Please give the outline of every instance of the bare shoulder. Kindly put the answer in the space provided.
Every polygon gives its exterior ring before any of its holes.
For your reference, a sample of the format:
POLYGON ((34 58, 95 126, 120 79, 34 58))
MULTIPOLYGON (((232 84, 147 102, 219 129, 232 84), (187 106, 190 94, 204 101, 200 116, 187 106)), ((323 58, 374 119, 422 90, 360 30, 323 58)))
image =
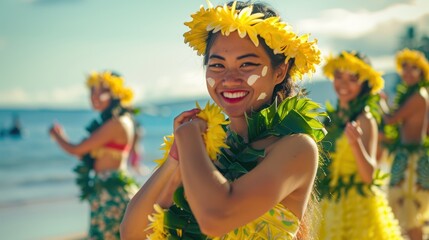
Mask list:
POLYGON ((122 125, 122 124, 119 118, 112 118, 108 120, 104 125, 104 126, 109 127, 121 127, 122 125))
POLYGON ((318 148, 316 143, 311 137, 306 134, 296 134, 292 135, 283 137, 273 144, 269 149, 269 154, 276 158, 281 162, 288 165, 292 163, 300 163, 293 165, 305 166, 309 168, 316 168, 318 160, 318 148))
POLYGON ((426 89, 427 88, 420 88, 419 91, 418 91, 411 96, 407 102, 408 104, 405 106, 408 107, 411 105, 415 106, 415 104, 424 104, 428 102, 429 96, 428 98, 428 93, 426 89))
POLYGON ((124 127, 120 120, 117 118, 111 118, 113 119, 109 119, 106 123, 104 123, 100 129, 100 131, 105 132, 113 132, 124 131, 124 127))

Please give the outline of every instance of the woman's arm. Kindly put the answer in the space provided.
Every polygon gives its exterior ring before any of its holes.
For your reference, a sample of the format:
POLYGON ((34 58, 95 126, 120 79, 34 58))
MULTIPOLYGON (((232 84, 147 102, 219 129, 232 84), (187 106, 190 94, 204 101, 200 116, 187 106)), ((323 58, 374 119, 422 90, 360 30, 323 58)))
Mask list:
POLYGON ((128 205, 120 227, 121 239, 145 239, 150 232, 146 229, 149 225, 148 216, 154 212, 153 204, 158 204, 163 208, 168 208, 172 203, 172 196, 174 192, 180 184, 180 174, 177 161, 173 159, 169 158, 145 183, 135 196, 131 200, 128 205))
POLYGON ((126 134, 125 130, 122 125, 118 119, 111 119, 94 132, 88 138, 77 144, 73 144, 69 142, 65 135, 60 127, 55 126, 50 129, 50 133, 62 149, 72 155, 80 156, 89 152, 92 150, 102 146, 106 143, 121 136, 126 140, 126 134))
POLYGON ((175 131, 175 137, 179 151, 180 159, 180 169, 186 196, 189 203, 202 231, 206 234, 214 236, 220 236, 261 216, 296 190, 307 190, 312 187, 317 167, 318 152, 316 145, 312 139, 304 135, 297 135, 281 138, 271 146, 264 160, 250 172, 233 182, 228 182, 214 166, 207 154, 201 135, 204 128, 198 126, 200 119, 196 119, 183 125, 175 131))
POLYGON ((345 130, 345 133, 351 145, 353 153, 356 159, 358 171, 364 183, 368 183, 372 182, 374 172, 377 164, 376 159, 377 142, 378 134, 377 125, 375 120, 369 113, 365 113, 358 118, 358 123, 355 122, 347 123, 345 130))

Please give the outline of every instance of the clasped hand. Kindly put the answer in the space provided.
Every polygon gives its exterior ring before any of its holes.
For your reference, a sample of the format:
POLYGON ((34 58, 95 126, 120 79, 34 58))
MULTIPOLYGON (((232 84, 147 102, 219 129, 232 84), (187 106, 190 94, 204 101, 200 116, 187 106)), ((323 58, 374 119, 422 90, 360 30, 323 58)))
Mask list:
MULTIPOLYGON (((205 131, 207 127, 207 122, 197 117, 197 115, 201 110, 197 108, 196 108, 183 112, 177 116, 174 120, 174 132, 176 135, 176 132, 179 128, 184 127, 187 125, 192 125, 190 124, 196 125, 201 132, 205 132, 205 131)), ((178 161, 179 160, 179 156, 177 148, 176 140, 174 140, 172 147, 171 147, 169 155, 174 159, 178 161)))

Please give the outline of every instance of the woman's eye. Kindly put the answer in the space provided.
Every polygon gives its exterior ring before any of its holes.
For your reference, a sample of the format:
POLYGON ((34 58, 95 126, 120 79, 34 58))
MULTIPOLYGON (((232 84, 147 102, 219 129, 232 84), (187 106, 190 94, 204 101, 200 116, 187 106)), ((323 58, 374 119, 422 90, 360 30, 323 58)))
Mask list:
POLYGON ((249 62, 246 62, 240 65, 242 66, 240 67, 245 68, 256 67, 260 65, 261 64, 249 62))
POLYGON ((209 64, 208 67, 211 68, 223 68, 223 65, 218 63, 212 63, 214 64, 209 64))

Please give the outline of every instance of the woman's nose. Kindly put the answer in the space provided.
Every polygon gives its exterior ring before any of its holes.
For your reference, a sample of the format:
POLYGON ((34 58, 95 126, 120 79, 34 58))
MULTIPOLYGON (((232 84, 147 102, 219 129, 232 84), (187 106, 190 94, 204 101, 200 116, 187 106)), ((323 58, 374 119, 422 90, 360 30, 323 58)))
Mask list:
POLYGON ((229 71, 228 69, 224 76, 222 80, 223 85, 238 85, 242 83, 242 77, 237 70, 233 69, 230 69, 229 71))

